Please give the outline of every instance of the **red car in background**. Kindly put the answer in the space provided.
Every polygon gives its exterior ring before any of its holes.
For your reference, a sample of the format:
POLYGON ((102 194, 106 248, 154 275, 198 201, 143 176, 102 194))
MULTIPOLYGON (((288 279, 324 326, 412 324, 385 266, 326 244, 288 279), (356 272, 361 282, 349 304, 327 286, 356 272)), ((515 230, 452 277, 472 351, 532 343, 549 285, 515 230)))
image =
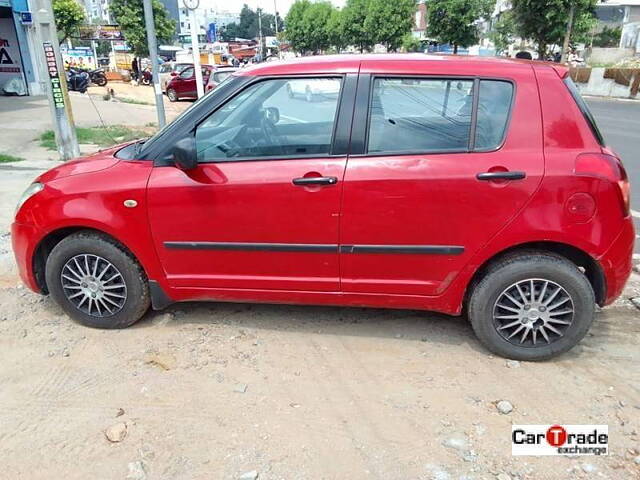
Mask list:
MULTIPOLYGON (((181 99, 196 99, 198 98, 197 94, 195 72, 194 66, 189 66, 176 75, 168 82, 166 90, 167 96, 172 103, 181 99)), ((203 80, 203 86, 208 84, 211 73, 216 70, 216 67, 212 65, 201 65, 203 80)))

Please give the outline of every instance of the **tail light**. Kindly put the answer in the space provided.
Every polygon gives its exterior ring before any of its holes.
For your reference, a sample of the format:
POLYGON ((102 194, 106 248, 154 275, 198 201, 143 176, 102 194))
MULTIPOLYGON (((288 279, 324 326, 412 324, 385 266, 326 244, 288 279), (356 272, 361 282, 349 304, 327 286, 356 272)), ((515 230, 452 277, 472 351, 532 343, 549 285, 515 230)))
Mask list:
POLYGON ((628 177, 623 165, 619 158, 613 155, 598 153, 588 153, 579 155, 576 159, 574 171, 576 175, 595 176, 613 182, 617 184, 624 216, 628 215, 630 211, 630 191, 628 177))

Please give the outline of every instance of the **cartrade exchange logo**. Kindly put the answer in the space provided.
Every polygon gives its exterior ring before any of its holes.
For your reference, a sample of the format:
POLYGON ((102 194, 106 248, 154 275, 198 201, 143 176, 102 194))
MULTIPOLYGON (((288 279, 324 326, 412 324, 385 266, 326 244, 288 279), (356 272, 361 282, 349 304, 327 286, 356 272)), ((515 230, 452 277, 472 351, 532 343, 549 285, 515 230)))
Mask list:
POLYGON ((512 425, 512 455, 516 456, 569 455, 608 455, 608 425, 512 425))

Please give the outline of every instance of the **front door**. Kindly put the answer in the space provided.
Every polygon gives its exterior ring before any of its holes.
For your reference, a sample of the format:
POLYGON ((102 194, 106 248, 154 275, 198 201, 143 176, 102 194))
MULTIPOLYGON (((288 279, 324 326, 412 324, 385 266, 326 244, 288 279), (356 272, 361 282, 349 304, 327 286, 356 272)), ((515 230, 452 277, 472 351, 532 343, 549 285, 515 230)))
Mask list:
POLYGON ((443 292, 468 261, 522 209, 541 181, 544 165, 538 95, 530 67, 525 65, 522 70, 503 80, 462 77, 445 77, 444 66, 441 78, 421 77, 411 74, 379 77, 362 74, 358 90, 369 98, 356 104, 370 107, 356 113, 352 138, 355 154, 349 157, 345 178, 341 235, 342 290, 349 292, 436 296, 443 292), (358 140, 362 138, 362 152, 357 152, 358 140))
MULTIPOLYGON (((148 186, 149 214, 155 245, 170 284, 175 287, 187 287, 327 291, 339 291, 338 244, 339 209, 346 156, 337 154, 332 149, 339 99, 337 95, 322 98, 310 105, 302 99, 288 97, 287 86, 290 82, 313 83, 321 79, 271 79, 255 82, 236 95, 197 126, 194 132, 199 165, 196 169, 184 171, 172 166, 154 168, 148 186)), ((330 79, 339 86, 343 81, 342 76, 330 79)))

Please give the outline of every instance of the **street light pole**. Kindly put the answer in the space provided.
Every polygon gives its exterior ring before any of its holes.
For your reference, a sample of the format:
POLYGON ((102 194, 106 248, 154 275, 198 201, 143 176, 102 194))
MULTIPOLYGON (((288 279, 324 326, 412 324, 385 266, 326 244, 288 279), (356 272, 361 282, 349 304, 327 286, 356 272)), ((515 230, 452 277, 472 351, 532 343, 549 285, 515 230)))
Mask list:
POLYGON ((38 67, 47 92, 55 137, 58 153, 63 160, 68 160, 80 155, 71 106, 67 89, 66 76, 58 44, 57 33, 50 0, 35 0, 35 6, 37 49, 38 67))
POLYGON ((200 54, 198 37, 199 25, 197 25, 196 10, 199 5, 199 0, 183 0, 183 4, 189 11, 190 30, 193 60, 197 94, 198 98, 202 97, 204 93, 203 79, 200 62, 200 54))
POLYGON ((159 68, 157 54, 157 43, 152 4, 151 0, 143 0, 143 4, 148 47, 151 62, 152 72, 152 79, 155 96, 155 101, 158 120, 158 128, 164 128, 166 121, 162 92, 159 79, 159 68))
POLYGON ((278 15, 277 4, 277 0, 274 0, 274 10, 275 28, 275 33, 277 37, 278 31, 278 15))

